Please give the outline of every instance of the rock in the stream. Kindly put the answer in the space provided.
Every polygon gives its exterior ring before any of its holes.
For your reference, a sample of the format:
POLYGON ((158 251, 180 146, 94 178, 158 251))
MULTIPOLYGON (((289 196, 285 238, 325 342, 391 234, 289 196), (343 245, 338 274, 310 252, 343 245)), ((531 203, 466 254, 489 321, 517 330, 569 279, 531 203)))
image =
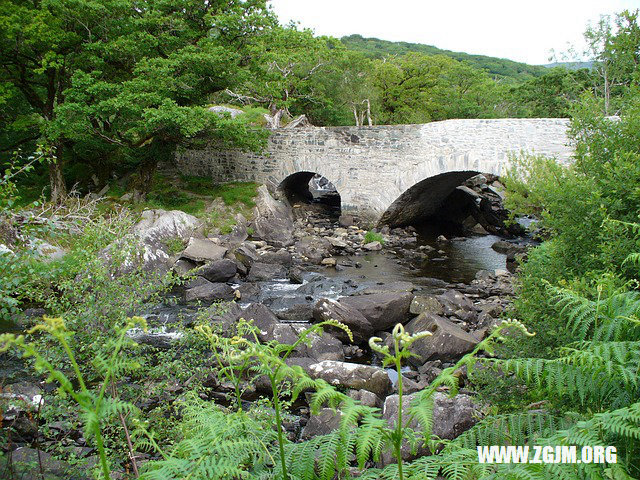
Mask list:
POLYGON ((184 300, 187 302, 199 301, 210 304, 216 301, 224 301, 233 300, 235 297, 233 288, 225 283, 213 283, 207 281, 208 283, 187 289, 184 294, 184 300))
POLYGON ((295 250, 300 255, 307 258, 311 263, 320 264, 323 259, 329 257, 331 253, 331 243, 323 237, 309 236, 309 235, 301 238, 295 245, 295 250))
POLYGON ((313 313, 314 305, 307 303, 302 303, 298 304, 295 304, 285 310, 275 312, 277 317, 282 320, 293 321, 310 321, 313 317, 313 313))
POLYGON ((435 296, 430 295, 428 296, 415 296, 410 306, 410 313, 416 315, 423 313, 431 313, 437 315, 442 315, 444 312, 444 308, 435 296))
POLYGON ((258 257, 258 261, 263 263, 278 264, 288 267, 292 266, 292 255, 287 250, 283 249, 279 249, 277 252, 269 251, 261 253, 258 257))
POLYGON ((197 264, 191 260, 180 258, 174 263, 173 268, 174 272, 180 276, 184 276, 194 269, 197 268, 197 264))
POLYGON ((459 312, 471 312, 476 313, 477 309, 473 302, 465 295, 455 290, 447 290, 446 292, 435 297, 444 308, 444 314, 447 316, 455 315, 459 312))
POLYGON ((378 251, 382 250, 382 246, 380 242, 378 241, 374 241, 363 245, 363 249, 370 251, 378 251))
POLYGON ((319 363, 314 364, 309 367, 309 374, 316 379, 322 379, 335 386, 342 386, 354 389, 364 389, 374 393, 382 397, 388 392, 391 386, 391 382, 387 374, 383 369, 366 365, 325 360, 319 363))
MULTIPOLYGON (((470 428, 477 422, 479 415, 479 408, 470 396, 463 394, 450 397, 443 393, 437 391, 433 397, 434 404, 433 415, 433 426, 432 433, 443 439, 451 439, 455 438, 470 428)), ((383 410, 383 417, 391 427, 395 426, 398 410, 398 395, 390 395, 385 400, 383 410)), ((418 394, 403 396, 403 417, 405 425, 417 430, 419 426, 415 419, 408 424, 408 409, 418 394)), ((412 454, 408 442, 404 441, 402 447, 402 458, 407 461, 430 453, 426 447, 420 447, 414 456, 412 454)), ((388 464, 394 461, 390 453, 386 451, 383 455, 383 464, 388 464)))
POLYGON ((411 334, 424 331, 431 331, 432 335, 416 340, 411 346, 411 351, 418 356, 409 358, 408 362, 417 367, 423 365, 426 361, 436 359, 450 361, 458 358, 472 350, 480 342, 477 338, 466 332, 445 318, 429 313, 424 313, 410 321, 406 326, 406 331, 411 334))
POLYGON ((259 256, 255 247, 252 242, 244 242, 234 249, 233 253, 238 261, 247 268, 251 267, 253 263, 259 260, 259 256))
POLYGON ((227 252, 227 247, 218 244, 208 239, 201 239, 193 237, 190 240, 185 250, 181 253, 181 257, 189 259, 198 262, 207 262, 221 260, 227 252))
POLYGON ((413 298, 411 293, 392 292, 388 293, 384 293, 365 295, 357 295, 344 298, 338 300, 341 304, 359 311, 371 324, 375 332, 385 330, 394 326, 398 323, 404 323, 409 313, 409 308, 413 298))
POLYGON ((257 327, 259 330, 258 336, 261 341, 267 341, 272 340, 274 329, 278 323, 277 317, 264 305, 260 303, 252 303, 242 311, 241 317, 248 321, 252 321, 253 325, 257 327))
POLYGON ((285 266, 275 263, 254 262, 249 271, 247 278, 247 282, 266 281, 287 278, 287 270, 285 266))
MULTIPOLYGON (((354 308, 334 300, 326 299, 320 299, 315 305, 313 311, 313 317, 317 322, 321 322, 329 320, 335 320, 344 324, 350 329, 353 335, 355 344, 361 344, 367 341, 373 335, 374 330, 370 322, 364 315, 354 308)), ((346 332, 337 328, 330 330, 343 341, 349 341, 346 332)))
POLYGON ((235 276, 237 269, 236 263, 234 261, 224 258, 219 260, 215 260, 206 264, 198 271, 198 275, 206 279, 211 282, 224 282, 228 281, 235 276))
POLYGON ((266 186, 262 185, 257 190, 254 222, 255 232, 255 236, 264 240, 270 244, 279 247, 286 247, 294 244, 293 229, 293 216, 288 206, 282 202, 274 199, 269 193, 266 186))
POLYGON ((320 362, 327 360, 342 362, 344 359, 344 347, 341 341, 329 333, 325 331, 321 336, 316 334, 311 335, 311 345, 302 350, 303 354, 320 362))

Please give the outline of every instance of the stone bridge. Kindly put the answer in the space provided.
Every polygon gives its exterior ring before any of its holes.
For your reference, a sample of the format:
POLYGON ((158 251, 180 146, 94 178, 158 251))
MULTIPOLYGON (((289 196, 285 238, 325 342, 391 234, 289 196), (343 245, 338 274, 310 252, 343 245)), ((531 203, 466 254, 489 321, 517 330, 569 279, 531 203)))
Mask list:
POLYGON ((271 190, 305 188, 312 176, 317 173, 331 181, 340 195, 342 211, 394 226, 405 225, 435 212, 458 185, 478 173, 503 174, 509 166, 511 155, 523 152, 552 156, 562 163, 570 162, 573 151, 567 137, 568 119, 464 119, 433 122, 428 124, 360 127, 315 127, 276 130, 270 135, 267 152, 263 155, 218 149, 213 145, 199 150, 184 150, 176 154, 177 165, 181 173, 211 177, 214 182, 239 181, 254 181, 266 184, 271 190))

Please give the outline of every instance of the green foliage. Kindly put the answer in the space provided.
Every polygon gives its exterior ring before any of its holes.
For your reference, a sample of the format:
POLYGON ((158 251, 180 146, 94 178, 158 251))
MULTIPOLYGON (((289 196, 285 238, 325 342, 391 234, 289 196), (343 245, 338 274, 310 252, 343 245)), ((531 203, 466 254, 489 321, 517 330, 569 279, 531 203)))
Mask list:
POLYGON ((128 345, 134 344, 127 336, 127 331, 137 325, 146 328, 145 320, 137 316, 128 320, 124 325, 114 328, 114 335, 105 343, 103 353, 94 358, 94 366, 101 373, 102 386, 96 393, 88 388, 70 344, 72 333, 66 329, 64 322, 61 318, 44 317, 44 323, 36 326, 27 333, 32 334, 41 331, 50 335, 59 343, 67 356, 74 374, 71 379, 61 370, 45 358, 38 344, 26 342, 24 335, 0 334, 0 353, 14 347, 22 351, 25 358, 34 358, 36 371, 48 373, 48 381, 58 383, 61 394, 70 396, 80 408, 85 428, 85 435, 93 440, 98 451, 101 473, 105 480, 110 480, 110 470, 105 449, 103 433, 103 424, 116 416, 134 411, 134 407, 130 404, 108 396, 107 389, 117 376, 129 372, 137 366, 120 353, 128 345))
POLYGON ((385 124, 423 123, 451 118, 483 118, 495 116, 495 100, 494 95, 495 83, 483 72, 443 55, 432 56, 415 53, 411 53, 397 58, 391 58, 384 62, 378 62, 375 66, 372 82, 379 91, 379 103, 376 109, 378 123, 385 124))
MULTIPOLYGON (((171 451, 171 457, 165 456, 164 460, 148 463, 145 471, 140 478, 144 480, 193 479, 254 478, 268 478, 269 466, 274 463, 270 446, 276 439, 276 434, 270 426, 268 413, 259 407, 247 412, 240 409, 232 412, 226 411, 215 404, 203 402, 196 398, 190 397, 182 410, 184 420, 181 426, 181 439, 171 451)), ((142 436, 137 445, 153 449, 158 445, 142 436)), ((138 432, 140 436, 147 432, 138 432)))
POLYGON ((386 243, 383 237, 380 233, 379 233, 371 231, 367 231, 364 238, 364 243, 369 243, 377 241, 378 242, 382 244, 386 243))

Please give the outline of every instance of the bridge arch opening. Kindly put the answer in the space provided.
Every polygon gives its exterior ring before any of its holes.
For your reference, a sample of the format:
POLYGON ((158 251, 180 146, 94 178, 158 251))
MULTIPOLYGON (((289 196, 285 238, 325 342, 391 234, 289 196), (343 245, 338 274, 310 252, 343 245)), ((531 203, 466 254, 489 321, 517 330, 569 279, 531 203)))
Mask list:
POLYGON ((307 171, 292 174, 285 178, 278 187, 278 191, 285 197, 290 204, 304 204, 313 205, 325 210, 329 213, 339 216, 341 211, 341 198, 335 186, 330 180, 318 173, 307 171))
POLYGON ((431 226, 443 227, 451 233, 501 233, 507 213, 501 206, 501 188, 496 175, 482 173, 475 171, 453 171, 427 178, 409 188, 396 199, 381 217, 380 224, 395 227, 413 226, 419 229, 431 226))

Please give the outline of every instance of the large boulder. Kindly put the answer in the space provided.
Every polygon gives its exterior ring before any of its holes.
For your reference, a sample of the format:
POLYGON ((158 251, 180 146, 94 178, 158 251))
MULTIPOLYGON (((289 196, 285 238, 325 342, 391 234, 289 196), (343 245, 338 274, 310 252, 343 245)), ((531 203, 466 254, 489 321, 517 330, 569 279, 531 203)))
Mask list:
POLYGON ((308 235, 301 238, 295 245, 295 249, 297 253, 310 262, 316 264, 320 264, 324 258, 330 257, 332 245, 326 238, 308 235))
POLYGON ((246 320, 251 321, 254 326, 258 328, 258 338, 262 341, 269 341, 273 339, 274 329, 278 323, 277 317, 264 305, 260 303, 252 303, 243 310, 240 316, 246 320))
POLYGON ((477 312, 477 309, 471 299, 456 290, 448 290, 435 298, 443 306, 444 314, 448 316, 459 314, 462 312, 477 312))
POLYGON ((411 321, 406 326, 406 331, 410 334, 428 330, 432 335, 416 340, 411 346, 411 351, 418 356, 408 358, 409 363, 417 367, 422 366, 426 361, 438 359, 444 361, 450 361, 458 358, 472 350, 479 343, 478 339, 443 317, 429 313, 423 313, 411 321))
POLYGON ((391 382, 386 372, 380 368, 366 365, 344 362, 327 360, 308 366, 310 376, 316 379, 322 379, 335 386, 341 386, 357 390, 364 389, 374 393, 381 397, 385 396, 391 386, 391 382))
POLYGON ((262 185, 257 190, 257 196, 255 200, 254 217, 255 236, 277 247, 286 247, 294 244, 293 232, 294 228, 293 223, 293 216, 288 206, 282 202, 274 199, 268 191, 266 186, 262 185))
POLYGON ((358 295, 342 298, 339 302, 343 305, 359 311, 370 323, 374 331, 380 331, 388 329, 394 326, 398 323, 404 323, 407 318, 413 297, 412 293, 404 292, 391 292, 389 293, 383 293, 364 295, 358 295))
POLYGON ((340 425, 341 416, 340 412, 335 411, 330 408, 324 408, 319 411, 317 415, 311 415, 307 423, 301 433, 301 440, 308 440, 319 435, 326 435, 338 429, 340 425))
MULTIPOLYGON (((479 408, 470 396, 462 394, 452 397, 440 392, 436 392, 433 397, 434 404, 433 411, 433 423, 432 434, 444 439, 453 439, 463 433, 474 425, 479 417, 479 408)), ((391 395, 385 398, 383 409, 383 417, 391 428, 395 426, 398 412, 398 395, 391 395)), ((409 408, 419 394, 403 395, 403 424, 415 430, 421 429, 415 418, 409 422, 409 408)), ((421 446, 416 453, 412 454, 409 444, 405 441, 402 446, 402 458, 407 461, 422 456, 430 454, 428 448, 421 446)), ((388 464, 394 461, 390 453, 385 452, 382 459, 384 464, 388 464)))
POLYGON ((228 259, 224 258, 219 260, 215 260, 206 264, 198 271, 198 275, 206 279, 211 282, 224 282, 228 281, 236 275, 237 267, 236 263, 228 259))
POLYGON ((276 251, 267 251, 259 254, 259 259, 258 261, 263 263, 278 264, 288 267, 292 266, 292 255, 285 249, 280 249, 276 251))
MULTIPOLYGON (((313 311, 313 317, 317 322, 321 322, 329 320, 336 320, 346 325, 352 332, 354 339, 354 343, 359 344, 365 343, 373 335, 374 329, 370 322, 364 315, 354 308, 331 299, 320 299, 315 305, 313 311)), ((348 336, 343 330, 335 328, 331 331, 339 338, 344 341, 348 341, 348 336)))
POLYGON ((227 247, 218 244, 212 241, 207 239, 191 238, 185 250, 181 253, 181 257, 189 259, 198 262, 208 262, 221 260, 225 255, 227 251, 227 247))
POLYGON ((168 211, 158 209, 142 211, 140 221, 132 227, 131 234, 115 242, 102 251, 101 256, 109 262, 113 259, 115 251, 122 251, 123 246, 131 239, 141 246, 141 254, 133 261, 126 261, 120 265, 118 273, 126 273, 140 266, 147 272, 155 272, 161 275, 169 271, 173 263, 168 245, 170 241, 178 240, 185 243, 202 223, 195 217, 178 210, 168 211))
POLYGON ((252 242, 244 242, 241 244, 232 251, 238 261, 247 268, 251 267, 253 263, 259 260, 259 256, 255 247, 252 242))
POLYGON ((286 267, 280 264, 272 263, 254 262, 251 267, 248 274, 247 279, 248 282, 264 281, 268 281, 287 278, 288 273, 286 267))
POLYGON ((226 283, 213 283, 202 279, 207 282, 197 286, 185 290, 184 295, 185 302, 192 302, 199 301, 206 304, 210 304, 217 301, 226 301, 233 300, 235 297, 234 289, 226 283))

